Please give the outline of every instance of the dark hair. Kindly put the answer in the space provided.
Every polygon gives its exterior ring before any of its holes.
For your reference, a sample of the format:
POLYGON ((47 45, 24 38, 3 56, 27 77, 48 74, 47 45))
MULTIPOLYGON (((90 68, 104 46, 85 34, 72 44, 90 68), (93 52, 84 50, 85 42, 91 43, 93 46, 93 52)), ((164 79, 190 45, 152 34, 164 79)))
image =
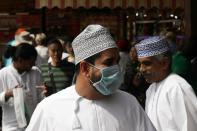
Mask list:
MULTIPOLYGON (((54 39, 50 39, 47 43, 47 46, 49 46, 53 44, 58 44, 62 46, 61 42, 56 38, 52 38, 54 39)), ((63 47, 62 48, 63 50, 63 47)))
POLYGON ((12 45, 7 46, 6 50, 4 54, 5 59, 6 58, 10 58, 10 56, 13 60, 17 60, 19 58, 23 58, 21 59, 27 60, 32 58, 36 58, 37 56, 37 52, 34 46, 27 43, 22 43, 17 46, 10 46, 12 45))
MULTIPOLYGON (((101 53, 98 53, 84 60, 85 61, 94 65, 95 64, 95 60, 101 56, 101 53)), ((75 68, 76 75, 78 75, 80 69, 79 64, 80 63, 78 63, 75 68)))
POLYGON ((72 43, 73 39, 73 37, 67 36, 60 36, 56 38, 63 40, 65 43, 72 43))

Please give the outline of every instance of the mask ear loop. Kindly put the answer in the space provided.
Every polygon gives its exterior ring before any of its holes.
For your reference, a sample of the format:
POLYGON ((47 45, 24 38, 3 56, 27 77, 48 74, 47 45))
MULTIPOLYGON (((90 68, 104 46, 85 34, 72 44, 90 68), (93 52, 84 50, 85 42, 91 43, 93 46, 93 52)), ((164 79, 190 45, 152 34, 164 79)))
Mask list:
POLYGON ((93 86, 94 83, 90 78, 89 80, 93 86))
POLYGON ((99 68, 92 64, 88 62, 86 62, 86 63, 95 68, 99 70, 103 70, 100 68, 99 68))
MULTIPOLYGON (((99 70, 100 70, 101 74, 102 74, 102 69, 97 67, 92 64, 88 62, 86 62, 87 64, 99 70)), ((93 86, 94 83, 90 78, 89 80, 93 86)), ((102 77, 103 77, 104 76, 102 76, 102 77)))

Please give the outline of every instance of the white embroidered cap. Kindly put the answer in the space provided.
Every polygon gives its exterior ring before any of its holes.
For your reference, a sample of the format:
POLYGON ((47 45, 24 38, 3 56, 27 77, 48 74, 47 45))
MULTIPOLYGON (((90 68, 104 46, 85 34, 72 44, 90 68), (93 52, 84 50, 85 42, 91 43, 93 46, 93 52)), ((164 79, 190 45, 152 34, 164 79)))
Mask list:
POLYGON ((104 27, 100 25, 89 25, 73 40, 72 45, 74 51, 75 57, 75 65, 77 65, 80 61, 85 60, 85 59, 98 53, 110 48, 118 48, 115 42, 107 28, 104 27))
POLYGON ((155 37, 151 37, 141 41, 137 44, 135 45, 137 52, 138 57, 140 58, 144 57, 148 57, 158 55, 168 51, 169 49, 168 43, 166 39, 163 37, 157 36, 153 36, 155 37))

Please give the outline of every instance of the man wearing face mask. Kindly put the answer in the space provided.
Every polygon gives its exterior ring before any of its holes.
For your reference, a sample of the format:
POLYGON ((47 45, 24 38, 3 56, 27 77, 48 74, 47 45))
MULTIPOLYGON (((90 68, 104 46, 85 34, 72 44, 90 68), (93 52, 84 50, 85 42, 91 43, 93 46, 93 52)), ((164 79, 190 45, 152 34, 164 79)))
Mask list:
POLYGON ((72 130, 81 131, 155 131, 155 129, 145 113, 135 98, 128 94, 119 90, 118 89, 122 82, 122 75, 118 66, 119 56, 118 49, 115 42, 106 28, 99 25, 90 25, 76 37, 72 43, 75 55, 76 75, 76 84, 65 89, 45 99, 38 105, 26 130, 27 131, 74 131, 72 130))

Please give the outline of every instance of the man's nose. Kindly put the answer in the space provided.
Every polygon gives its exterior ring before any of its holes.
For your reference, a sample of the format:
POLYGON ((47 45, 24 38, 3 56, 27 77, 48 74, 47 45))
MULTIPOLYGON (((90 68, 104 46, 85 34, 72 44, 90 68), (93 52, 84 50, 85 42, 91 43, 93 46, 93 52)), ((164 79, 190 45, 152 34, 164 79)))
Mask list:
POLYGON ((139 70, 142 74, 145 70, 145 67, 142 65, 140 65, 139 70))

